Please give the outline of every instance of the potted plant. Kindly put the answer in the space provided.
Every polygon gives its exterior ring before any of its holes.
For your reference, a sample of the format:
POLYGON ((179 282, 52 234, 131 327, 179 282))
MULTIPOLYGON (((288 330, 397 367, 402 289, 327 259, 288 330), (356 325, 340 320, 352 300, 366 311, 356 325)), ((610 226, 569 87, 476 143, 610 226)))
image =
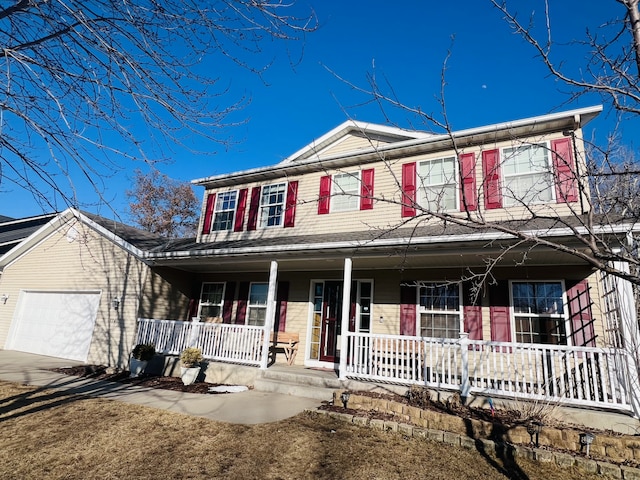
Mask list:
POLYGON ((137 377, 144 371, 148 363, 153 357, 155 354, 155 348, 153 344, 137 344, 132 351, 130 361, 130 377, 137 377))
POLYGON ((194 347, 188 347, 182 351, 180 356, 181 366, 181 379, 185 385, 190 385, 194 383, 201 369, 200 362, 202 362, 203 358, 201 349, 194 347))

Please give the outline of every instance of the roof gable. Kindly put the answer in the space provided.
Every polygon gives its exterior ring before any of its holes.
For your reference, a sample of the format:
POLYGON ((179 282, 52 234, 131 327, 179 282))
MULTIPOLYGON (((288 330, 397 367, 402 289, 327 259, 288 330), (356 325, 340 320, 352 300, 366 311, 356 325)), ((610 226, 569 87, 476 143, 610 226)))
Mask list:
POLYGON ((355 153, 365 150, 375 149, 385 145, 411 140, 428 138, 432 135, 425 132, 404 130, 399 128, 363 122, 348 120, 307 145, 284 160, 281 164, 289 164, 309 160, 320 160, 342 154, 355 153))

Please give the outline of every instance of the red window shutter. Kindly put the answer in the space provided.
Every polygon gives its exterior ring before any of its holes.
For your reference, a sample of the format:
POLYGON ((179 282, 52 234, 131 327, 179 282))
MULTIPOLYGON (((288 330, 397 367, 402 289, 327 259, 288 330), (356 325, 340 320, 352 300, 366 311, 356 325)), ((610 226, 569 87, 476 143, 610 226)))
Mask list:
POLYGON ((276 312, 274 330, 282 332, 286 331, 286 322, 287 306, 289 290, 289 282, 283 281, 285 282, 278 282, 276 298, 276 312))
POLYGON ((246 313, 249 295, 249 290, 250 286, 249 282, 240 282, 239 287, 237 306, 236 313, 236 324, 245 324, 246 313))
POLYGON ((558 203, 574 202, 578 200, 576 171, 572 153, 572 147, 571 138, 567 137, 551 141, 552 156, 554 169, 556 177, 556 195, 558 203))
POLYGON ((298 181, 292 181, 288 183, 286 201, 284 220, 284 228, 294 227, 295 223, 295 215, 296 211, 297 199, 298 181))
POLYGON ((475 153, 467 153, 465 154, 461 154, 459 159, 461 180, 460 185, 460 211, 475 211, 477 208, 476 173, 475 168, 475 153))
POLYGON ((320 177, 320 188, 318 204, 318 214, 329 214, 330 205, 331 189, 332 179, 330 175, 320 177))
POLYGON ((400 308, 400 334, 402 335, 415 336, 417 329, 417 287, 410 285, 401 285, 400 298, 401 303, 400 308))
POLYGON ((402 167, 402 209, 401 216, 404 217, 416 216, 415 201, 416 203, 416 162, 404 164, 402 167))
POLYGON ((235 282, 227 282, 225 286, 225 292, 222 315, 223 319, 223 323, 229 324, 231 323, 233 302, 235 293, 235 282))
POLYGON ((491 340, 498 342, 512 342, 511 331, 508 282, 502 281, 498 281, 498 283, 489 287, 490 315, 491 340))
POLYGON ((193 298, 189 300, 189 302, 187 316, 186 322, 187 321, 191 321, 192 319, 193 318, 197 316, 198 312, 199 304, 199 300, 194 298, 193 298))
POLYGON ((253 187, 251 193, 251 197, 249 211, 247 227, 248 231, 256 230, 258 218, 259 205, 260 203, 261 187, 253 187))
POLYGON ((470 340, 483 340, 482 321, 482 313, 481 306, 463 306, 464 324, 464 331, 468 333, 470 340))
POLYGON ((211 230, 213 212, 215 205, 215 200, 217 194, 213 193, 208 195, 206 203, 205 214, 203 222, 203 226, 202 233, 205 234, 209 234, 211 230))
POLYGON ((245 188, 240 190, 238 196, 238 200, 235 219, 234 226, 234 231, 239 233, 243 229, 248 189, 245 188))
POLYGON ((374 181, 374 169, 366 169, 361 172, 361 191, 360 206, 360 210, 366 210, 373 209, 374 181))
POLYGON ((502 207, 501 176, 500 165, 500 155, 498 149, 483 151, 482 154, 484 179, 484 200, 486 209, 494 209, 502 207))
POLYGON ((582 280, 571 286, 567 291, 567 299, 568 303, 571 328, 571 337, 573 346, 581 346, 595 347, 594 321, 591 309, 591 302, 587 280, 582 280))

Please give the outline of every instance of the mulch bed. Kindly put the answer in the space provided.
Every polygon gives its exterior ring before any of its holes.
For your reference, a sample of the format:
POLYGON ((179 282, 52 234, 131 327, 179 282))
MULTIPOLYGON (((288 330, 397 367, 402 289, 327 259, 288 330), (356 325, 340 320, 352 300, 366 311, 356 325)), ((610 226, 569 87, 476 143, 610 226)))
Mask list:
POLYGON ((130 378, 130 372, 125 370, 117 371, 114 372, 106 366, 98 365, 80 365, 80 366, 57 368, 51 370, 62 374, 108 381, 144 387, 201 394, 219 394, 225 392, 210 392, 209 388, 222 385, 205 382, 197 382, 191 385, 184 385, 181 379, 176 377, 162 376, 142 374, 141 376, 130 378))

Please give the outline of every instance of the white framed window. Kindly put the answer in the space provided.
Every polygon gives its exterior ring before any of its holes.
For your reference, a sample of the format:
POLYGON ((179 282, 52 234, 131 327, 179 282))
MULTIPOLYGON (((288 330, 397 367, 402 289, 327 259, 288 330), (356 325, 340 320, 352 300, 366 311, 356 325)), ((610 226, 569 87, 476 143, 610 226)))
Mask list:
POLYGON ((264 228, 279 226, 283 225, 283 216, 286 193, 286 182, 285 183, 277 184, 263 186, 261 192, 259 215, 259 227, 264 228))
POLYGON ((217 193, 215 205, 212 228, 213 231, 221 231, 232 230, 233 226, 237 202, 237 191, 231 191, 227 192, 217 193))
POLYGON ((247 308, 246 325, 264 326, 266 317, 267 300, 268 292, 268 283, 251 283, 250 286, 248 303, 247 308))
POLYGON ((520 204, 543 203, 553 200, 554 194, 553 172, 552 168, 549 148, 545 143, 526 145, 502 149, 502 170, 504 179, 503 196, 505 206, 512 206, 520 204))
POLYGON ((457 164, 455 156, 440 158, 422 161, 418 163, 418 203, 428 210, 437 211, 441 211, 456 210, 458 205, 458 185, 457 164))
POLYGON ((564 293, 564 286, 562 281, 511 281, 511 299, 513 324, 512 324, 516 342, 521 343, 553 344, 566 345, 568 340, 567 333, 568 314, 565 309, 566 303, 564 293))
POLYGON ((222 317, 223 313, 225 286, 225 282, 206 282, 202 284, 198 313, 198 317, 205 322, 213 322, 220 323, 224 320, 222 317))
POLYGON ((442 338, 459 338, 462 330, 461 287, 459 284, 446 284, 434 282, 421 282, 419 286, 419 320, 418 330, 423 337, 442 338))
POLYGON ((361 183, 360 172, 355 172, 351 173, 344 173, 334 174, 332 178, 333 182, 332 201, 331 209, 333 212, 352 211, 359 210, 360 206, 361 188, 361 183))
MULTIPOLYGON (((352 303, 355 303, 356 322, 356 332, 363 333, 369 333, 371 330, 372 319, 373 289, 373 282, 370 280, 357 280, 352 283, 352 289, 355 290, 355 302, 352 299, 352 303)), ((352 290, 352 296, 354 293, 352 290)))

